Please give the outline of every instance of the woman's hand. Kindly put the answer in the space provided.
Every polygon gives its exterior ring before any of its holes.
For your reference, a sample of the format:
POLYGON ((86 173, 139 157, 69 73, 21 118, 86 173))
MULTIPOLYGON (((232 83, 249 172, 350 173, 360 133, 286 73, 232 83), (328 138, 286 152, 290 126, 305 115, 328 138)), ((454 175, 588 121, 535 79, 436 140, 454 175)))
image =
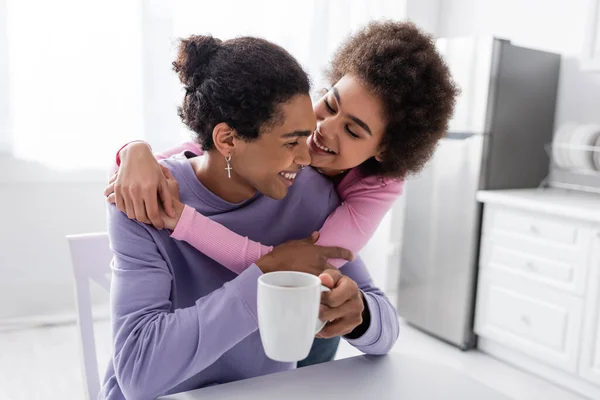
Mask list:
POLYGON ((161 214, 161 207, 168 217, 178 219, 175 213, 172 194, 166 176, 170 176, 169 170, 157 162, 148 145, 140 142, 130 144, 120 151, 121 165, 117 173, 110 179, 109 184, 104 193, 109 203, 116 203, 118 209, 126 214, 131 219, 144 223, 151 224, 158 229, 163 229, 165 225, 161 214), (159 203, 159 198, 162 203, 162 208, 159 203))
POLYGON ((335 269, 329 264, 328 259, 344 259, 350 261, 354 259, 354 256, 350 250, 332 246, 324 247, 315 244, 319 237, 319 232, 313 232, 310 237, 299 240, 292 240, 274 247, 272 251, 261 257, 256 263, 259 268, 264 273, 279 271, 296 271, 309 273, 315 275, 319 275, 328 269, 335 269))
POLYGON ((165 172, 169 193, 173 200, 172 205, 173 203, 174 216, 169 216, 163 207, 160 207, 160 216, 164 225, 164 227, 172 231, 174 230, 179 221, 184 209, 184 204, 180 201, 178 183, 175 179, 171 174, 168 168, 165 172))

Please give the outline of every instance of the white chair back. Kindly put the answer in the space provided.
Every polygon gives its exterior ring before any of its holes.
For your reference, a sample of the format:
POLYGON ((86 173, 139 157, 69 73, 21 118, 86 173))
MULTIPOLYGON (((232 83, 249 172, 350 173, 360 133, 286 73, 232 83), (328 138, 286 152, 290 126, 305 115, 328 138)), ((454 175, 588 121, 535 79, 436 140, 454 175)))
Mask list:
POLYGON ((80 346, 82 357, 82 364, 84 372, 84 379, 86 394, 89 400, 97 399, 100 389, 100 383, 96 353, 90 286, 92 281, 109 292, 110 286, 110 280, 106 277, 111 271, 110 266, 113 256, 109 243, 108 233, 91 233, 93 234, 67 235, 75 281, 78 316, 78 325, 80 337, 80 346))

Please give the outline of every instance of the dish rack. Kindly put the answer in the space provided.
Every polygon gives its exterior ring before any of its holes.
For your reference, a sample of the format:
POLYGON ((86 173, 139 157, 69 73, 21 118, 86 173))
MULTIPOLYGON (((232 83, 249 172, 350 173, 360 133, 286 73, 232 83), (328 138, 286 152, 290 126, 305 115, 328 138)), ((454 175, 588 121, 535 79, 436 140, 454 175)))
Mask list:
POLYGON ((542 187, 552 187, 586 192, 600 194, 600 145, 593 146, 567 143, 557 143, 553 142, 545 145, 545 149, 550 161, 549 175, 541 184, 542 187), (556 156, 556 149, 565 149, 571 151, 590 153, 588 162, 590 168, 583 168, 571 165, 565 165, 564 159, 557 163, 556 156))

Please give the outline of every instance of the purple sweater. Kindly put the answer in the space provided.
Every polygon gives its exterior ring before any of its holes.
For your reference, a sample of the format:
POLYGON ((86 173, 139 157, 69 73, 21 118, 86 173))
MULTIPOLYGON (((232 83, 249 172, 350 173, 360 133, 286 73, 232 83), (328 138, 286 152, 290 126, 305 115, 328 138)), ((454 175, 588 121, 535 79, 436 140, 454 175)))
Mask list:
MULTIPOLYGON (((111 300, 113 352, 103 384, 101 399, 151 399, 159 396, 253 377, 295 368, 295 364, 275 362, 266 357, 260 339, 257 320, 257 280, 262 271, 254 264, 238 276, 185 243, 171 238, 168 232, 130 220, 113 206, 108 207, 108 224, 111 246, 114 253, 111 300)), ((199 182, 188 160, 180 158, 161 161, 170 169, 179 183, 181 201, 239 234, 268 245, 277 245, 289 240, 303 238, 321 227, 326 218, 339 204, 337 195, 330 181, 309 167, 299 174, 285 199, 277 201, 259 194, 240 204, 230 204, 212 193, 199 182)), ((358 258, 341 268, 342 273, 353 279, 364 293, 370 314, 370 326, 362 336, 348 342, 367 354, 383 354, 389 351, 398 337, 399 327, 395 309, 381 291, 375 287, 362 261, 358 258)))

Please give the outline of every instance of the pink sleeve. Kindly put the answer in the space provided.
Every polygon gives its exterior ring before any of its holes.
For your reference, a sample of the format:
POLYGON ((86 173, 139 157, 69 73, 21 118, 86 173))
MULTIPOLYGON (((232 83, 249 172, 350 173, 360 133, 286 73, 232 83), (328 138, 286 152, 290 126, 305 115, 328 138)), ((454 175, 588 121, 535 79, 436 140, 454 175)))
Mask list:
MULTIPOLYGON (((358 179, 348 176, 350 182, 342 181, 338 187, 338 192, 343 201, 328 217, 320 231, 320 237, 316 244, 324 246, 336 246, 348 249, 356 254, 365 246, 376 230, 385 215, 391 208, 395 200, 402 194, 404 181, 387 179, 383 180, 377 177, 365 177, 358 179)), ((338 268, 345 264, 347 260, 337 259, 331 259, 329 263, 338 268)))
MULTIPOLYGON (((157 161, 159 161, 171 157, 172 155, 179 154, 185 151, 189 151, 197 155, 200 155, 204 152, 200 145, 194 142, 185 142, 185 143, 178 145, 163 152, 154 154, 157 161)), ((117 172, 119 168, 116 161, 118 160, 118 153, 126 146, 123 146, 117 153, 117 157, 111 168, 111 175, 117 172)), ((131 143, 138 142, 143 142, 147 144, 151 149, 150 145, 142 140, 136 140, 125 144, 127 145, 131 143)))
POLYGON ((270 252, 273 248, 253 241, 234 232, 204 216, 191 207, 185 205, 184 210, 171 236, 175 239, 185 241, 206 255, 232 271, 239 274, 256 262, 261 256, 270 252))
MULTIPOLYGON (((385 215, 402 192, 404 182, 395 180, 381 180, 375 177, 369 177, 358 179, 354 175, 338 186, 339 195, 345 201, 337 207, 327 219, 320 231, 320 237, 317 244, 323 246, 339 246, 357 253, 363 248, 374 233, 385 215)), ((194 209, 186 205, 178 223, 171 236, 175 239, 185 241, 195 248, 234 272, 241 273, 261 257, 271 251, 273 247, 263 245, 233 232, 199 213, 194 209)), ((339 268, 348 261, 339 259, 331 259, 329 263, 339 268)))
POLYGON ((199 144, 192 142, 186 142, 184 143, 169 149, 163 152, 155 154, 155 158, 160 161, 161 160, 171 157, 172 155, 179 154, 185 151, 189 151, 197 155, 202 155, 203 151, 199 144))
MULTIPOLYGON (((192 208, 185 204, 184 210, 176 227, 171 236, 176 239, 186 241, 195 248, 234 272, 239 274, 254 263, 263 255, 271 251, 272 247, 266 246, 243 237, 202 215, 192 208), (236 253, 232 253, 231 249, 238 249, 236 253)), ((160 153, 156 153, 155 157, 158 161, 188 151, 198 155, 203 153, 202 149, 196 142, 187 142, 160 153)))

